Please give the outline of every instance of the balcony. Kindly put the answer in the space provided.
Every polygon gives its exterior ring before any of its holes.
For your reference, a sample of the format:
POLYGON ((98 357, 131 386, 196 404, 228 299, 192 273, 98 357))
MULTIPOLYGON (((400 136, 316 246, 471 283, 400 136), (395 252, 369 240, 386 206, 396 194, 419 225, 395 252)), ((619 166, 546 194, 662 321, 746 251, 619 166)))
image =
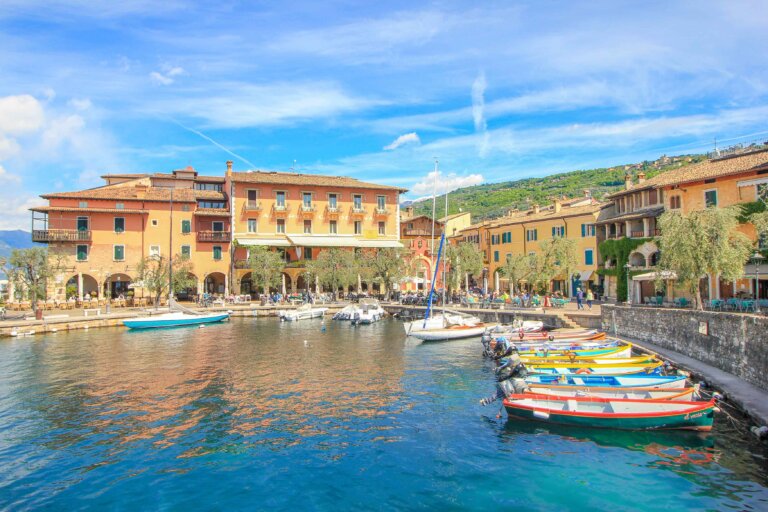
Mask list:
POLYGON ((197 242, 230 242, 231 237, 229 232, 225 231, 197 231, 197 242))
POLYGON ((327 206, 326 208, 326 212, 327 216, 332 218, 336 218, 340 215, 341 211, 338 207, 327 206))
POLYGON ((314 205, 303 203, 300 208, 300 212, 302 216, 311 216, 315 213, 316 209, 314 205))
POLYGON ((361 207, 352 207, 350 213, 353 216, 363 216, 367 213, 366 212, 365 208, 361 207))
POLYGON ((631 232, 631 238, 641 238, 645 237, 644 232, 645 231, 640 230, 638 231, 636 230, 631 232))
POLYGON ((375 215, 378 217, 382 217, 387 216, 391 213, 389 209, 385 208, 381 208, 377 207, 375 210, 375 215))
MULTIPOLYGON (((410 229, 410 230, 407 229, 403 231, 403 236, 409 236, 417 237, 415 236, 431 237, 431 231, 429 230, 410 229)), ((436 231, 435 236, 439 237, 440 233, 436 231)))
POLYGON ((261 203, 259 201, 255 201, 249 200, 244 203, 243 208, 244 211, 261 211, 262 209, 261 203))
POLYGON ((91 230, 72 230, 52 229, 50 230, 32 230, 32 240, 35 242, 72 242, 91 241, 91 230))
POLYGON ((284 204, 274 204, 272 208, 273 214, 282 216, 287 214, 289 210, 289 206, 287 204, 283 203, 284 204))

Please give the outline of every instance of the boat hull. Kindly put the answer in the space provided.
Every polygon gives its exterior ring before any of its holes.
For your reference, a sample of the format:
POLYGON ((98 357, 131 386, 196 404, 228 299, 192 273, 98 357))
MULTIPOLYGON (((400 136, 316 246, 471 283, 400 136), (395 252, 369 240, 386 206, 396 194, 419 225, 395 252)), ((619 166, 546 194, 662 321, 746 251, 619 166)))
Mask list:
POLYGON ((131 329, 146 329, 165 328, 197 325, 220 322, 229 318, 229 313, 224 313, 220 314, 195 316, 193 315, 184 315, 186 318, 179 317, 175 318, 163 318, 164 314, 156 317, 152 317, 126 320, 122 324, 131 329))
MULTIPOLYGON (((527 395, 513 395, 503 402, 510 418, 514 418, 583 427, 605 428, 628 430, 675 429, 707 431, 711 430, 714 417, 714 402, 673 402, 662 400, 606 400, 590 399, 596 406, 602 402, 618 405, 623 412, 597 412, 586 410, 561 410, 557 407, 561 402, 550 397, 536 395, 541 398, 528 399, 527 395), (679 407, 672 408, 659 405, 658 410, 654 410, 653 404, 679 404, 679 407), (647 406, 638 407, 639 411, 635 412, 628 410, 644 402, 647 406)), ((572 399, 567 401, 576 404, 577 408, 585 405, 585 400, 572 399)))
POLYGON ((409 334, 412 337, 425 341, 437 341, 461 339, 481 336, 486 328, 485 324, 477 326, 460 326, 449 328, 416 331, 409 334))
POLYGON ((540 384, 565 387, 583 386, 588 388, 609 387, 647 388, 658 389, 668 389, 684 387, 686 383, 686 377, 682 376, 638 375, 609 376, 595 375, 561 375, 530 375, 524 380, 530 384, 540 384))
POLYGON ((608 387, 600 387, 592 388, 581 386, 563 386, 529 385, 529 391, 534 394, 550 396, 556 398, 574 398, 587 397, 613 399, 658 400, 691 401, 696 391, 696 387, 680 388, 675 388, 664 390, 650 388, 608 387))

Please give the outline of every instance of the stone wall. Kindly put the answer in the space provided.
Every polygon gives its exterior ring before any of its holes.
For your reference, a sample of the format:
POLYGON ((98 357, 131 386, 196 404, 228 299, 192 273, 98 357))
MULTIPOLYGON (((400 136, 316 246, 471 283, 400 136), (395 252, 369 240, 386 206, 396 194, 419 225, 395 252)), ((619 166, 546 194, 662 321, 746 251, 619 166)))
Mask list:
POLYGON ((768 390, 768 318, 753 315, 661 308, 614 306, 602 305, 602 328, 611 334, 651 342, 662 347, 679 352, 735 375, 763 389, 768 390))

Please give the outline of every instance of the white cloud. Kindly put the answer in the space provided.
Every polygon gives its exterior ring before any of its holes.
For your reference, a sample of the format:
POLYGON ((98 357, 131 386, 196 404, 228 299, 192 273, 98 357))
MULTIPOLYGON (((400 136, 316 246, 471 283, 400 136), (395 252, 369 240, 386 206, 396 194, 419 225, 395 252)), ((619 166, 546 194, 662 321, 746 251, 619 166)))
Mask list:
POLYGON ((21 181, 20 177, 14 174, 7 172, 5 168, 0 164, 0 183, 7 182, 11 182, 20 183, 21 181))
POLYGON ((92 107, 92 103, 90 99, 86 98, 74 98, 69 100, 67 104, 72 107, 76 110, 81 111, 90 109, 92 107))
POLYGON ((487 123, 485 115, 485 92, 487 84, 485 73, 481 72, 472 84, 471 98, 472 96, 472 110, 475 132, 482 134, 478 147, 479 157, 483 158, 487 155, 490 140, 487 130, 487 123))
POLYGON ((14 156, 19 153, 21 148, 16 140, 12 138, 5 137, 0 133, 0 161, 14 156))
POLYGON ((185 73, 184 69, 177 66, 173 67, 169 66, 163 66, 162 72, 154 71, 149 74, 150 78, 154 83, 158 85, 162 85, 166 86, 174 83, 176 77, 185 73))
POLYGON ((52 119, 42 134, 42 143, 44 148, 49 151, 57 149, 65 143, 79 142, 78 137, 85 125, 85 120, 79 115, 73 114, 52 119))
POLYGON ((400 136, 391 143, 383 148, 384 150, 389 151, 394 150, 404 145, 411 143, 420 144, 420 138, 416 132, 411 132, 400 136))
POLYGON ((464 176, 460 176, 454 173, 444 174, 439 171, 432 171, 423 179, 412 186, 410 192, 423 196, 428 194, 430 197, 434 190, 437 194, 441 194, 461 188, 480 184, 484 182, 482 174, 472 174, 464 176))
POLYGON ((30 95, 18 95, 16 96, 8 96, 0 98, 0 134, 13 135, 21 135, 36 131, 40 128, 44 121, 44 115, 42 106, 39 101, 30 95))

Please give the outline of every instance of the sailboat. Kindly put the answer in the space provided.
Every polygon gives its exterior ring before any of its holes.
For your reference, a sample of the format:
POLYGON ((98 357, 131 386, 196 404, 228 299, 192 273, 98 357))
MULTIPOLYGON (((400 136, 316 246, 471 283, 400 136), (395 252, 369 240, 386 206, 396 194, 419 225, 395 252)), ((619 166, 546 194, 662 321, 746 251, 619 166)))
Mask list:
MULTIPOLYGON (((156 315, 149 315, 137 318, 123 320, 123 325, 131 329, 149 329, 199 325, 203 324, 219 322, 229 318, 229 312, 200 313, 191 309, 184 307, 177 303, 173 297, 173 272, 172 268, 173 258, 172 229, 169 236, 170 245, 169 260, 169 308, 170 312, 156 315)), ((170 190, 170 211, 171 221, 169 225, 173 226, 173 189, 170 190)))
MULTIPOLYGON (((445 243, 445 230, 444 228, 441 237, 428 300, 427 308, 424 319, 403 323, 407 335, 425 341, 433 341, 459 339, 481 336, 489 326, 478 317, 455 311, 445 309, 446 274, 446 260, 443 258, 443 287, 442 298, 443 308, 441 313, 432 314, 432 306, 434 294, 434 288, 445 243)), ((433 190, 432 241, 432 252, 434 255, 435 195, 433 190)), ((446 190, 445 199, 445 216, 448 217, 448 193, 446 190)), ((436 160, 435 169, 435 181, 438 173, 436 160)))

